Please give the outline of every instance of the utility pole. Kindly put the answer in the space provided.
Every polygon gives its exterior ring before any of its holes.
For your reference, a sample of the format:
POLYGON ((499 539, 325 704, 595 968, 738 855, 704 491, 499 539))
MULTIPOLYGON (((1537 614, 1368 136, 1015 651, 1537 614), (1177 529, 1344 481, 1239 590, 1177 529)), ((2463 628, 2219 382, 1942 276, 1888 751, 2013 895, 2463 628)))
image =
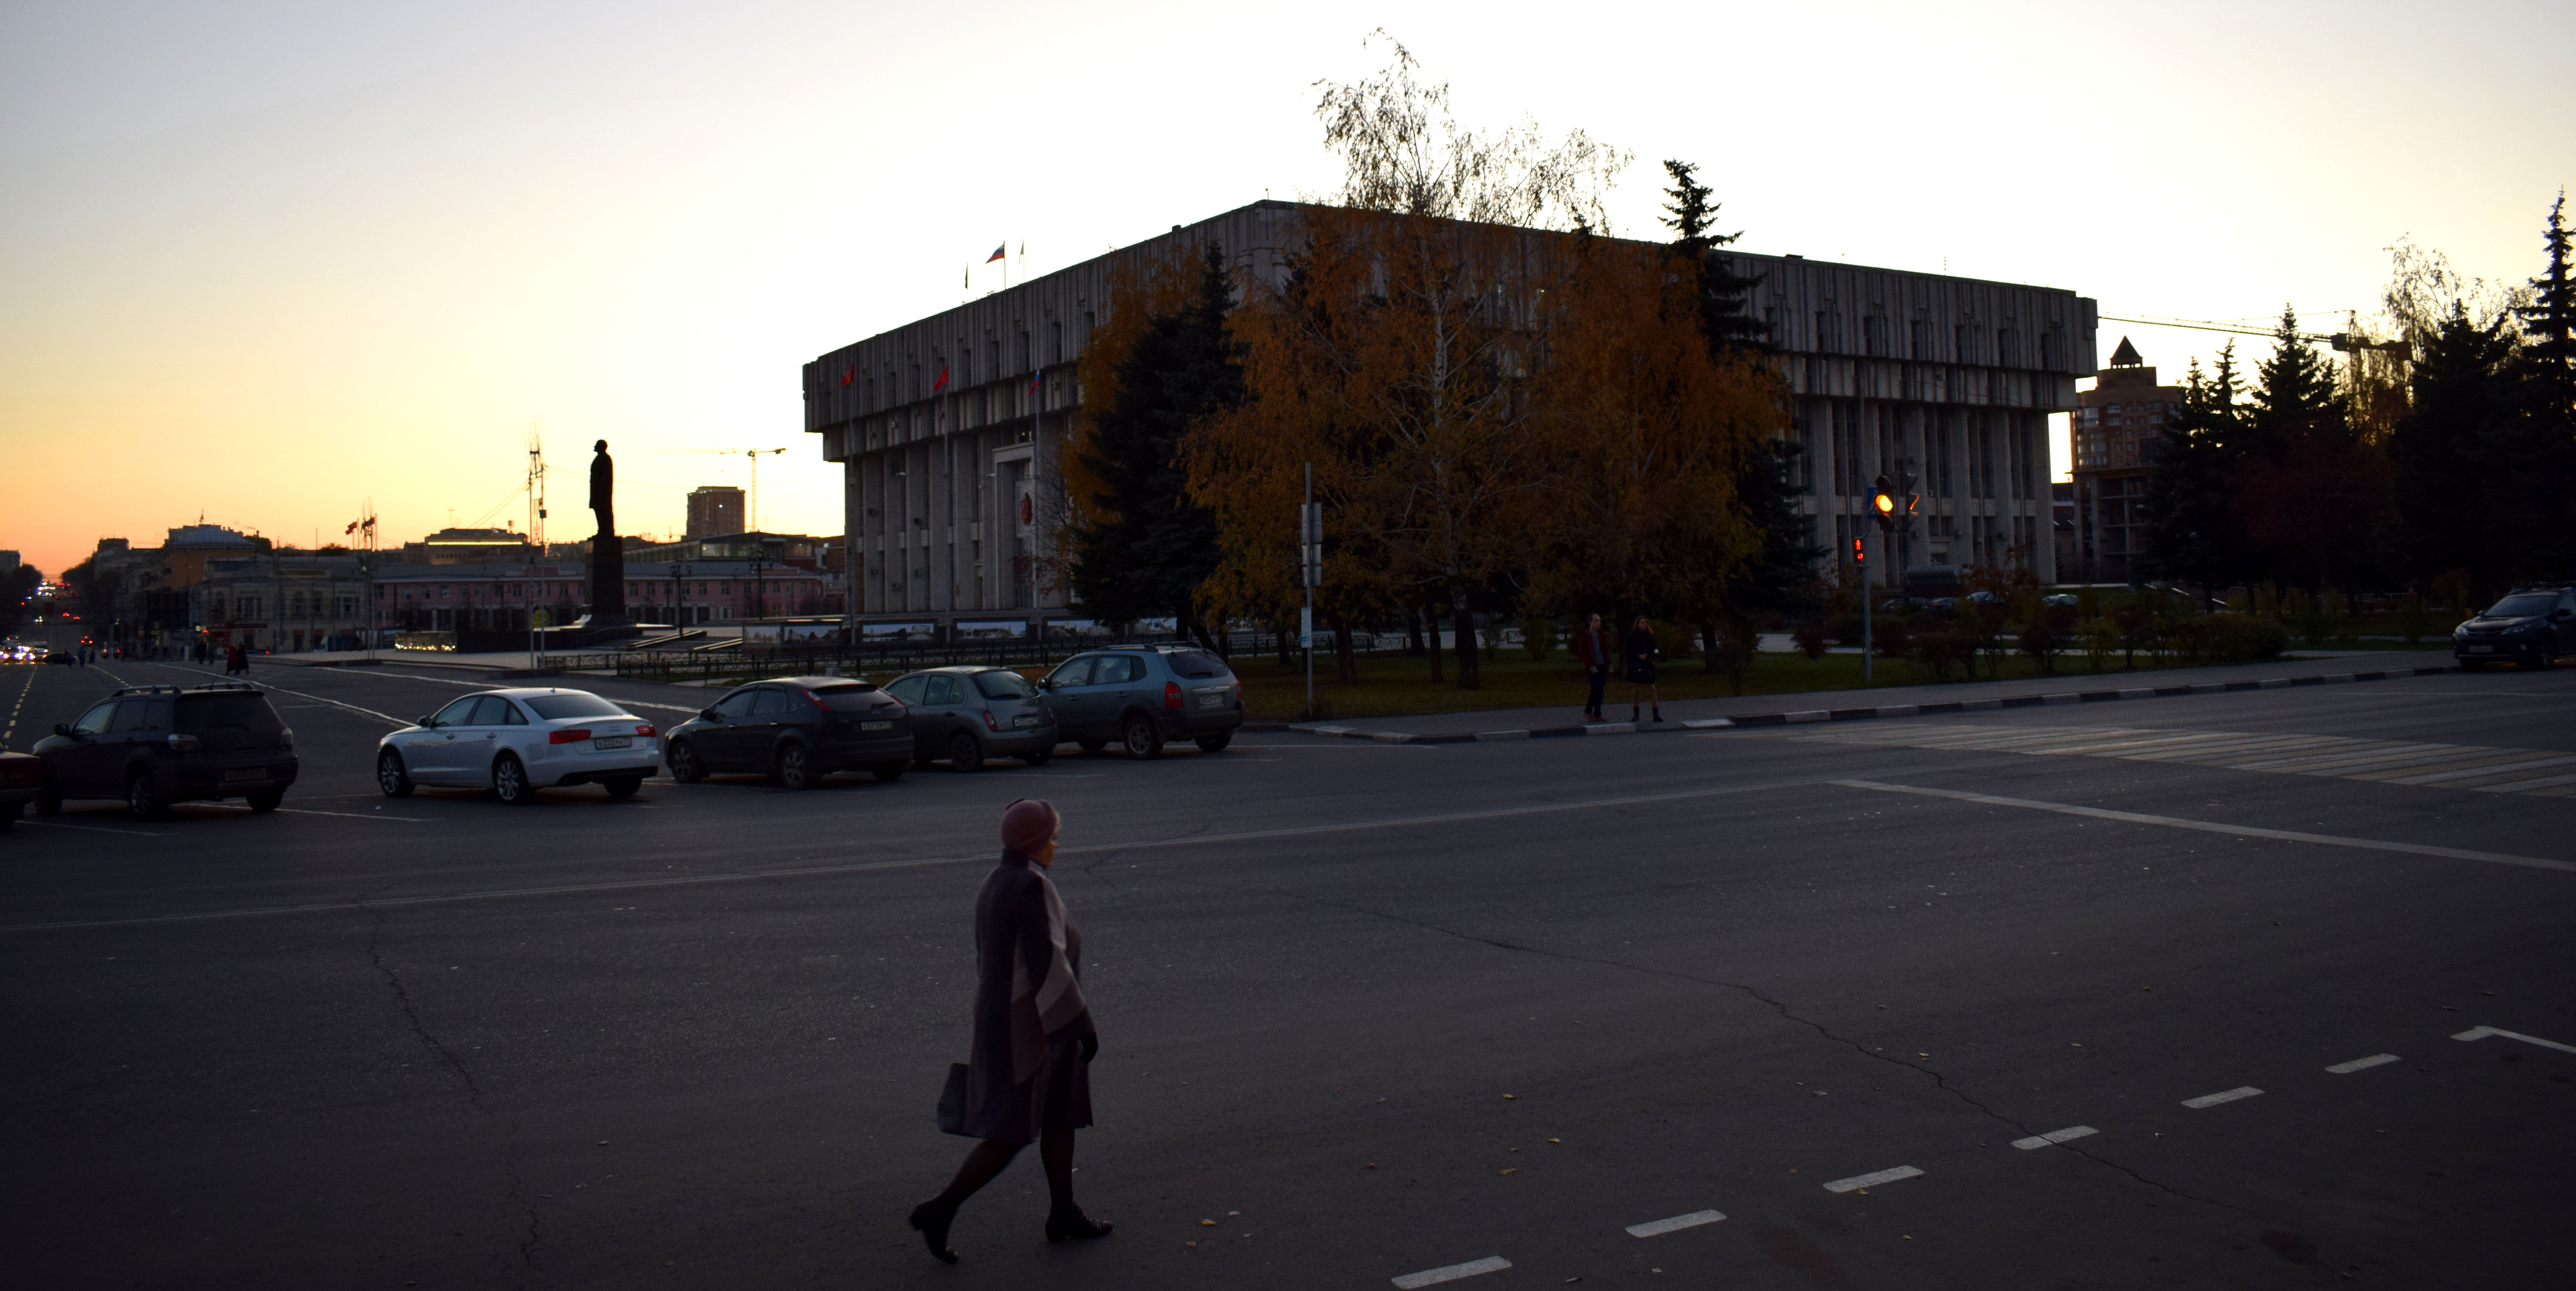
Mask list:
POLYGON ((1305 598, 1301 613, 1301 645, 1305 658, 1306 690, 1306 714, 1311 719, 1316 713, 1314 670, 1313 602, 1315 588, 1320 585, 1322 528, 1321 509, 1312 499, 1312 467, 1310 462, 1305 465, 1305 500, 1300 509, 1300 574, 1305 598))

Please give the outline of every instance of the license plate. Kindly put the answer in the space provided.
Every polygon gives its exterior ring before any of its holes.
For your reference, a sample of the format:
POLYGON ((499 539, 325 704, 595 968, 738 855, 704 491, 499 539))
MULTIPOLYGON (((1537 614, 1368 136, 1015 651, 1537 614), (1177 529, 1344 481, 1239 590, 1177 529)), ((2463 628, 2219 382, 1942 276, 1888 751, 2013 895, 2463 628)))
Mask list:
POLYGON ((633 738, 626 736, 600 737, 593 740, 594 747, 600 749, 618 749, 630 747, 633 738))
POLYGON ((862 721, 859 728, 863 732, 870 731, 891 731, 893 724, 891 720, 880 720, 878 721, 862 721))
POLYGON ((1035 727, 1041 725, 1043 720, 1040 714, 1032 712, 1025 712, 1014 715, 1011 724, 1014 728, 1022 727, 1035 727))
POLYGON ((1217 708, 1223 705, 1226 697, 1223 692, 1202 692, 1199 697, 1199 707, 1204 708, 1217 708))
POLYGON ((269 772, 263 768, 229 770, 225 773, 224 780, 231 781, 266 780, 269 772))
POLYGON ((2465 648, 2471 653, 2489 653, 2493 652, 2494 647, 2487 645, 2471 645, 2465 648))

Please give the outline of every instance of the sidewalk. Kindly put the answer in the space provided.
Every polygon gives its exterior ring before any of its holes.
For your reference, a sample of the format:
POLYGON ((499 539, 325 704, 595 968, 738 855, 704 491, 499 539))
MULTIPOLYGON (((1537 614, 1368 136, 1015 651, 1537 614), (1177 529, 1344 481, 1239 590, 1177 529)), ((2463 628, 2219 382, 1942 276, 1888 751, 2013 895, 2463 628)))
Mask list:
MULTIPOLYGON (((1288 724, 1287 730, 1397 743, 1443 743, 1563 736, 1629 734, 1909 716, 1930 713, 2171 697, 2191 694, 2403 678, 2455 670, 2449 651, 2413 651, 2276 660, 2247 664, 2131 671, 2114 668, 2095 673, 2077 670, 2043 678, 1736 697, 1665 702, 1663 723, 1614 721, 1586 725, 1580 720, 1580 687, 1568 687, 1569 704, 1554 708, 1493 710, 1354 721, 1288 724)), ((1625 700, 1605 704, 1605 712, 1616 716, 1625 700)), ((1614 696, 1626 687, 1612 683, 1614 696)))

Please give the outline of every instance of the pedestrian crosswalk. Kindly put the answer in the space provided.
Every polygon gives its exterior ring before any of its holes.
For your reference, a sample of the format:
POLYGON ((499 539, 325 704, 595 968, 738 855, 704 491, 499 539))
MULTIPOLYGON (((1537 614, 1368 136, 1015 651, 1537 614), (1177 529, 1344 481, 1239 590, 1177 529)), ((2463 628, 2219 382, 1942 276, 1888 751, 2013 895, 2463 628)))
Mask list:
POLYGON ((2372 740, 2335 736, 2121 728, 1961 726, 1945 723, 1911 723, 1789 736, 1800 741, 1969 751, 2112 758, 2499 793, 2576 797, 2576 753, 2422 742, 2372 740))

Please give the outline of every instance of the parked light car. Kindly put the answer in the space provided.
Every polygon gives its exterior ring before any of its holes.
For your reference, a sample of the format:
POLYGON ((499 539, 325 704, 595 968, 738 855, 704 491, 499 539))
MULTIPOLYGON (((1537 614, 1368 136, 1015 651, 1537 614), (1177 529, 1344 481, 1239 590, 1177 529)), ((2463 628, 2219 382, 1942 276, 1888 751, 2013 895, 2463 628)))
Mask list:
POLYGON ((65 799, 122 798, 136 819, 154 819, 172 802, 240 797, 260 813, 276 809, 299 773, 292 731, 283 724, 261 691, 245 682, 219 682, 188 689, 165 685, 121 688, 33 747, 47 770, 47 782, 37 800, 38 815, 52 815, 65 799))
POLYGON ((913 762, 914 742, 909 714, 904 703, 860 678, 801 676, 765 680, 740 686, 668 733, 665 757, 676 780, 691 784, 711 774, 748 773, 771 775, 790 789, 810 789, 835 770, 864 768, 883 781, 897 780, 913 762))
POLYGON ((1081 654, 1058 666, 1039 686, 1058 723, 1060 737, 1094 753, 1115 739, 1137 758, 1158 758, 1169 739, 1188 738, 1210 753, 1224 750, 1244 718, 1240 684, 1222 659, 1205 650, 1183 646, 1120 647, 1081 654))
POLYGON ((975 771, 991 756, 1017 757, 1033 767, 1047 764, 1059 740, 1058 722, 1036 686, 1011 668, 984 666, 950 666, 915 672, 887 684, 885 690, 910 709, 916 766, 943 759, 956 771, 975 771))
POLYGON ((46 773, 43 760, 30 753, 0 752, 0 830, 7 830, 20 815, 25 804, 39 801, 46 782, 46 773))
POLYGON ((2576 653, 2576 585, 2547 584, 2520 588, 2454 629, 2454 655, 2464 670, 2477 670, 2492 660, 2514 659, 2527 668, 2549 668, 2557 657, 2576 653))
POLYGON ((488 789, 505 805, 523 805, 542 787, 600 784, 612 798, 630 798, 658 768, 660 752, 654 725, 585 690, 522 687, 467 695, 381 739, 376 767, 379 788, 387 797, 405 797, 418 785, 488 789))

